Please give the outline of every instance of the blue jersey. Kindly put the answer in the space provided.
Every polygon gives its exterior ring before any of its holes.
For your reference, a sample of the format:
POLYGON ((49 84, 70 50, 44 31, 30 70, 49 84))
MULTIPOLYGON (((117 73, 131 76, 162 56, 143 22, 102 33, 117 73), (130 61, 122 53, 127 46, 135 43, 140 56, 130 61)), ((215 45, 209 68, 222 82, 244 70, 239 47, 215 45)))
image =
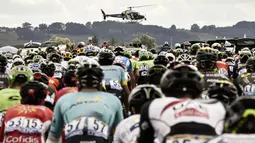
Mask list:
POLYGON ((107 139, 110 130, 116 127, 121 120, 123 119, 122 106, 118 98, 109 93, 101 92, 78 92, 74 93, 70 93, 60 98, 56 105, 54 109, 54 115, 52 125, 51 123, 50 135, 56 137, 60 137, 64 127, 66 140, 72 137, 80 135, 89 135, 102 137, 107 139))
POLYGON ((123 86, 127 85, 127 81, 124 70, 119 66, 114 65, 110 65, 108 66, 101 66, 102 69, 104 74, 104 84, 112 86, 111 87, 111 89, 113 89, 122 90, 122 86, 123 86))
POLYGON ((127 57, 121 56, 117 56, 115 59, 115 61, 121 62, 124 66, 125 67, 125 71, 127 71, 128 72, 133 70, 132 63, 127 57))

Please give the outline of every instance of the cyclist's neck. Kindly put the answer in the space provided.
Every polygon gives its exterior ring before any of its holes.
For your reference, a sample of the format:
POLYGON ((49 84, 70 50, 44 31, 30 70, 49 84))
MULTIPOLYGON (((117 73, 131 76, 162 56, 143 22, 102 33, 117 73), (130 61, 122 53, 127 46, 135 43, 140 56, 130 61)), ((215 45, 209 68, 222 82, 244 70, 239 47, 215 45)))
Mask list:
POLYGON ((84 88, 79 91, 80 92, 98 92, 98 89, 94 88, 84 88))

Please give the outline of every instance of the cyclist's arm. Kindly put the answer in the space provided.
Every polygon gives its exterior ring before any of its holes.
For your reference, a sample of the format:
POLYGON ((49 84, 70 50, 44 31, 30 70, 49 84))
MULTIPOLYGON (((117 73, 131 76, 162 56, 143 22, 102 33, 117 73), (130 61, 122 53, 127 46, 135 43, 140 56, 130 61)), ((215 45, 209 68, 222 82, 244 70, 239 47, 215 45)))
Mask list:
MULTIPOLYGON (((61 135, 63 128, 63 115, 62 117, 60 106, 61 102, 58 102, 55 107, 54 109, 54 113, 53 120, 51 124, 49 136, 46 142, 47 143, 56 143, 60 142, 61 135)), ((61 101, 61 100, 62 99, 58 100, 61 101)))
POLYGON ((132 64, 132 63, 129 59, 129 64, 130 62, 128 69, 127 70, 128 72, 130 77, 132 89, 133 88, 135 87, 135 78, 133 69, 132 64))

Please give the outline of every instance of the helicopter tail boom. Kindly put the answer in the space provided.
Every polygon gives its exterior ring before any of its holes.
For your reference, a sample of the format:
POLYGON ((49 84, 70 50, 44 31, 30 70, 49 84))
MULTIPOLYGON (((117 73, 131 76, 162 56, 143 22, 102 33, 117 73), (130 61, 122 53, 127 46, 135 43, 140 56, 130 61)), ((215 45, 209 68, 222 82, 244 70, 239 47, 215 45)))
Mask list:
POLYGON ((101 11, 103 15, 104 20, 106 20, 107 15, 105 13, 101 8, 101 11))

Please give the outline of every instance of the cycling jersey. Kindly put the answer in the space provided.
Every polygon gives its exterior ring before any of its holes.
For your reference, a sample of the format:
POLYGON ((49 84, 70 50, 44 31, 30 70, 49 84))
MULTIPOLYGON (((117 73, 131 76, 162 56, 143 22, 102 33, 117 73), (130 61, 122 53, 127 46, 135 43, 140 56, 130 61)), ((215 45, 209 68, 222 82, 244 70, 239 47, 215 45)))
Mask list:
POLYGON ((222 135, 210 140, 211 141, 205 142, 208 143, 254 143, 255 139, 255 134, 224 134, 222 135))
POLYGON ((68 67, 68 61, 62 61, 61 63, 61 67, 63 67, 65 69, 69 68, 68 67))
POLYGON ((234 76, 235 78, 242 75, 243 74, 247 72, 246 65, 247 64, 236 64, 234 67, 233 72, 234 70, 234 76))
POLYGON ((33 72, 40 72, 41 71, 40 68, 40 64, 38 63, 31 63, 27 66, 29 66, 33 72))
POLYGON ((80 138, 80 137, 84 138, 93 136, 94 137, 102 138, 107 140, 111 129, 116 127, 119 122, 123 119, 122 107, 120 102, 118 98, 109 93, 101 92, 77 92, 75 93, 71 93, 67 94, 59 99, 55 107, 54 112, 54 116, 50 131, 50 136, 59 137, 61 136, 62 129, 65 124, 65 141, 70 142, 79 142, 74 138, 80 138))
POLYGON ((138 63, 139 75, 140 75, 138 80, 138 84, 143 84, 147 83, 147 78, 148 74, 147 73, 150 68, 154 65, 153 60, 148 60, 146 61, 138 61, 138 63))
POLYGON ((106 87, 106 89, 113 90, 111 89, 122 91, 122 86, 126 86, 127 85, 127 81, 124 70, 120 67, 115 65, 111 65, 109 66, 101 66, 102 69, 104 74, 104 84, 106 87))
POLYGON ((11 107, 15 105, 20 104, 21 97, 19 92, 21 91, 17 89, 7 88, 6 89, 0 90, 0 112, 3 111, 4 111, 11 107))
POLYGON ((119 62, 117 63, 122 63, 124 65, 126 73, 127 72, 132 71, 133 70, 132 63, 127 57, 121 56, 117 56, 116 58, 115 56, 115 61, 119 62))
POLYGON ((243 88, 243 94, 246 96, 252 96, 255 89, 255 82, 254 84, 255 77, 255 73, 245 73, 240 76, 238 76, 237 80, 238 84, 242 86, 243 88))
POLYGON ((202 72, 202 74, 204 81, 204 91, 208 89, 211 84, 218 80, 227 79, 226 76, 222 75, 223 74, 218 74, 216 71, 216 73, 213 71, 210 71, 206 72, 202 72))
POLYGON ((8 88, 9 84, 7 76, 8 76, 8 75, 4 73, 0 73, 0 90, 7 88, 8 88))
POLYGON ((133 70, 135 71, 139 69, 138 64, 138 62, 136 60, 130 59, 131 63, 132 61, 133 70))
POLYGON ((7 110, 3 120, 3 123, 2 128, 0 132, 0 140, 6 143, 42 143, 46 142, 43 139, 42 134, 45 134, 48 129, 44 126, 46 122, 49 123, 52 119, 53 114, 51 110, 44 106, 24 105, 16 105, 7 110))
POLYGON ((79 90, 75 87, 66 87, 58 91, 57 92, 54 100, 54 104, 56 104, 59 99, 59 98, 68 93, 76 92, 79 90))
POLYGON ((140 115, 133 115, 121 121, 118 125, 115 131, 114 138, 114 143, 133 143, 137 142, 137 137, 139 137, 140 130, 139 129, 140 115))
POLYGON ((62 74, 63 70, 62 65, 58 63, 54 63, 55 67, 55 69, 54 76, 52 77, 60 79, 62 78, 62 74))
POLYGON ((216 100, 210 99, 212 100, 201 100, 179 99, 169 97, 165 98, 157 99, 147 103, 146 102, 141 111, 140 130, 140 141, 138 142, 145 143, 152 143, 156 136, 159 140, 161 142, 169 136, 188 134, 197 135, 213 136, 214 135, 221 134, 223 130, 224 118, 226 113, 224 105, 220 102, 216 100))
POLYGON ((49 86, 51 87, 56 91, 60 88, 60 84, 58 79, 54 78, 50 78, 49 76, 49 86))

